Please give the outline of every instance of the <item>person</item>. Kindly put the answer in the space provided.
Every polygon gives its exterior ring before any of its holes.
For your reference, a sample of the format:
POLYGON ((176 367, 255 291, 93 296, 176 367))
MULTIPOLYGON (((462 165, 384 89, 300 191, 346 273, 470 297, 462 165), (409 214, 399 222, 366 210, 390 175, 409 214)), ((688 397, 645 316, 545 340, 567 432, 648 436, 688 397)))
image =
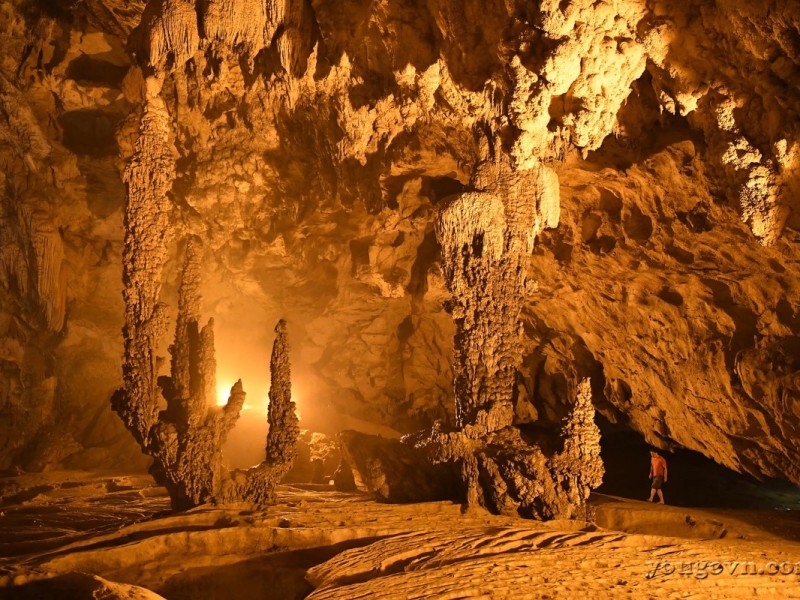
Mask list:
POLYGON ((665 504, 662 490, 662 486, 667 480, 667 464, 664 457, 654 450, 650 450, 651 464, 650 470, 651 488, 650 496, 648 501, 652 502, 657 493, 660 504, 665 504))

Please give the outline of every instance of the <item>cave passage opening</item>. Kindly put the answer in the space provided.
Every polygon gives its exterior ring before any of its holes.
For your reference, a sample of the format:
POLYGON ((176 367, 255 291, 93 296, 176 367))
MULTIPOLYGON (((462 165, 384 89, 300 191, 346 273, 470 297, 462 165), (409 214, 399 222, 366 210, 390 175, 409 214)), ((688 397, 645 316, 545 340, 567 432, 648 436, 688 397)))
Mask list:
MULTIPOLYGON (((758 480, 750 475, 742 474, 722 466, 697 452, 683 448, 677 448, 672 451, 658 450, 668 461, 668 480, 664 487, 665 500, 669 506, 783 510, 800 511, 800 487, 786 481, 775 479, 758 480)), ((597 489, 596 493, 647 501, 650 492, 649 471, 649 452, 652 446, 647 443, 641 434, 628 427, 612 423, 598 412, 596 418, 601 431, 601 454, 605 467, 604 483, 597 489)))

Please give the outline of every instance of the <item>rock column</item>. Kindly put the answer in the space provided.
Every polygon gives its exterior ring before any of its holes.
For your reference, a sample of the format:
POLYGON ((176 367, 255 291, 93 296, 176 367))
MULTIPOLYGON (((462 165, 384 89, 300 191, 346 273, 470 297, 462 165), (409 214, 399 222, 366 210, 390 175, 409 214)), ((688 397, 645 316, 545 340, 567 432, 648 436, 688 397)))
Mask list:
POLYGON ((563 450, 548 456, 513 423, 516 380, 523 356, 523 335, 520 317, 526 295, 533 283, 528 281, 527 266, 536 235, 544 227, 558 224, 558 178, 546 167, 537 163, 531 170, 517 171, 499 154, 478 167, 472 182, 473 190, 456 196, 440 210, 435 229, 442 248, 444 268, 452 298, 452 312, 457 328, 454 344, 454 380, 457 427, 452 432, 435 427, 431 432, 409 438, 418 448, 424 448, 434 463, 457 463, 467 505, 481 505, 495 512, 539 518, 577 517, 591 490, 602 481, 603 468, 599 455, 599 431, 595 425, 589 380, 580 383, 573 410, 562 431, 563 450))
POLYGON ((167 256, 167 246, 172 236, 172 226, 170 221, 171 203, 167 197, 175 176, 171 120, 163 99, 159 96, 160 82, 152 77, 147 83, 146 95, 133 155, 123 174, 127 194, 124 221, 125 232, 123 258, 123 294, 125 309, 123 375, 123 390, 115 395, 111 405, 146 452, 150 445, 150 433, 157 420, 158 410, 156 380, 159 366, 156 351, 158 342, 166 331, 163 307, 159 302, 163 269, 167 256))

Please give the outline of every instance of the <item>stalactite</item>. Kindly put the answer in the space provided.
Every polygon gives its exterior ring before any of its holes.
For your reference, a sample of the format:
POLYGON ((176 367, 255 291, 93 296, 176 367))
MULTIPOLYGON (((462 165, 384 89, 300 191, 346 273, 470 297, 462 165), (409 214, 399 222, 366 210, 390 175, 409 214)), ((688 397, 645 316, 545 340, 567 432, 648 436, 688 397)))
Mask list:
POLYGON ((300 66, 310 49, 301 30, 304 22, 304 2, 297 0, 209 0, 202 2, 191 0, 151 0, 144 10, 140 24, 131 34, 131 44, 133 53, 141 66, 161 72, 177 69, 184 65, 204 43, 219 43, 243 53, 251 63, 260 51, 275 44, 280 62, 288 73, 301 74, 305 70, 300 66))
POLYGON ((437 236, 441 244, 446 278, 453 297, 453 317, 457 326, 454 364, 457 426, 475 428, 477 434, 490 432, 510 425, 513 417, 512 399, 516 375, 522 359, 519 317, 526 291, 526 260, 532 250, 537 222, 537 206, 546 203, 535 199, 551 190, 542 184, 546 167, 540 166, 530 171, 514 172, 508 164, 491 159, 478 169, 473 182, 475 190, 456 196, 440 213, 436 225, 437 236))
POLYGON ((131 41, 134 51, 142 65, 161 71, 181 66, 190 58, 199 47, 200 35, 198 28, 197 9, 193 0, 157 0, 148 3, 142 15, 141 22, 131 35, 131 41))

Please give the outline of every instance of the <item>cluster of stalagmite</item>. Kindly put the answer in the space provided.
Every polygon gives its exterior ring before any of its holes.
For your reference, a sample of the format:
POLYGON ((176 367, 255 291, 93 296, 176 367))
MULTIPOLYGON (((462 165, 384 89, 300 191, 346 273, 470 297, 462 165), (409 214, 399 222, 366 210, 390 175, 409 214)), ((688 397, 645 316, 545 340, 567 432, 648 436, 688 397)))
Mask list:
POLYGON ((411 436, 406 440, 425 453, 433 464, 455 464, 459 470, 466 506, 483 506, 497 513, 542 519, 583 517, 589 494, 602 483, 604 469, 600 453, 600 434, 594 419, 590 381, 586 378, 579 383, 574 405, 560 433, 564 448, 554 453, 545 451, 520 428, 510 425, 479 434, 474 427, 469 426, 453 431, 446 431, 436 425, 431 431, 411 436))
POLYGON ((222 491, 221 500, 228 501, 246 500, 263 504, 273 503, 275 487, 289 471, 297 455, 297 442, 300 431, 294 403, 291 399, 291 376, 289 360, 289 349, 286 333, 286 322, 280 319, 275 329, 277 336, 273 346, 270 363, 271 377, 268 417, 269 429, 266 445, 266 459, 261 464, 246 470, 238 469, 232 472, 230 482, 226 483, 222 491))
MULTIPOLYGON (((131 386, 118 391, 113 400, 113 408, 122 416, 144 451, 154 458, 150 471, 157 481, 168 488, 174 509, 182 509, 208 502, 247 501, 267 504, 272 501, 275 486, 289 470, 295 457, 299 427, 291 392, 289 354, 285 321, 279 321, 270 364, 272 378, 268 414, 270 428, 266 443, 266 459, 252 469, 229 472, 223 464, 222 448, 245 402, 245 393, 240 379, 232 388, 227 403, 221 407, 216 406, 216 363, 214 349, 213 319, 200 328, 202 242, 197 238, 190 238, 187 243, 179 293, 179 302, 174 343, 170 346, 172 375, 157 378, 160 393, 166 401, 166 410, 158 411, 158 391, 152 387, 150 397, 139 396, 143 383, 137 375, 136 364, 126 383, 131 386)), ((149 357, 154 352, 157 339, 125 339, 130 344, 149 345, 149 357)), ((131 233, 132 256, 141 250, 136 233, 131 233)), ((144 376, 156 372, 143 370, 144 376)))
POLYGON ((184 508, 217 499, 226 474, 222 462, 221 447, 235 423, 245 400, 245 394, 240 381, 234 385, 227 403, 221 409, 214 406, 216 399, 213 319, 200 329, 200 297, 202 246, 198 238, 188 240, 179 293, 179 302, 174 341, 170 348, 171 358, 171 377, 159 377, 158 382, 167 404, 166 410, 161 412, 149 436, 149 449, 154 459, 151 471, 159 482, 163 482, 169 491, 175 507, 184 508))
POLYGON ((577 379, 590 375, 601 420, 631 431, 663 449, 686 447, 739 472, 800 480, 796 422, 800 413, 800 260, 800 95, 799 13, 794 0, 538 0, 337 1, 333 0, 90 0, 79 2, 6 0, 0 8, 0 152, 0 467, 120 468, 146 465, 107 400, 118 386, 125 320, 124 376, 131 402, 119 411, 140 444, 146 444, 162 403, 154 341, 167 338, 160 276, 178 262, 179 239, 198 234, 206 249, 204 294, 214 313, 220 373, 228 369, 228 348, 259 347, 278 313, 291 321, 299 349, 292 366, 320 402, 309 426, 332 432, 361 426, 393 435, 430 427, 436 419, 485 434, 512 425, 553 431, 569 411, 577 379), (124 239, 125 183, 130 191, 125 221, 146 249, 137 255, 124 239), (494 155, 475 143, 476 132, 492 132, 494 155), (556 223, 538 236, 532 253, 526 236, 556 223), (126 308, 118 306, 124 264, 126 308))
POLYGON ((159 303, 162 273, 172 229, 170 219, 171 205, 167 197, 175 173, 171 147, 169 116, 158 93, 158 80, 148 80, 148 99, 141 117, 140 132, 126 170, 127 195, 123 268, 126 323, 124 330, 125 355, 123 369, 124 387, 112 397, 112 405, 145 453, 153 457, 151 474, 170 491, 173 507, 181 509, 212 501, 248 500, 261 503, 270 502, 276 484, 292 465, 299 428, 291 399, 289 358, 284 321, 279 322, 271 361, 272 383, 268 418, 271 426, 266 449, 266 461, 250 470, 229 474, 222 463, 222 447, 246 400, 241 381, 234 384, 225 407, 215 407, 216 394, 213 319, 200 328, 202 242, 194 236, 188 240, 180 285, 175 337, 171 352, 171 377, 157 377, 163 360, 155 354, 165 330, 164 306, 159 303), (166 410, 159 411, 160 397, 166 399, 166 410))

